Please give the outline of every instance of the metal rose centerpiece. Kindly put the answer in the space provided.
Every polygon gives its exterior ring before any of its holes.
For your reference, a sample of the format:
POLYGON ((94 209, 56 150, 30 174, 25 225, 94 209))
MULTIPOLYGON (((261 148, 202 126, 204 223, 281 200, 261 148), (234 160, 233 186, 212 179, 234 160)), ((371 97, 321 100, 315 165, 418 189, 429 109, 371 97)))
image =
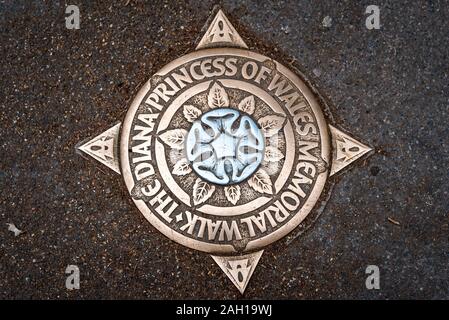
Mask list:
MULTIPOLYGON (((252 175, 262 161, 264 149, 264 137, 254 121, 250 117, 246 115, 241 116, 239 111, 227 108, 218 108, 220 109, 210 111, 201 116, 201 120, 196 120, 193 124, 188 134, 186 143, 187 157, 197 174, 208 181, 222 185, 235 184, 240 182, 252 175), (235 122, 239 122, 239 126, 235 127, 235 122)), ((212 90, 216 92, 220 92, 219 95, 224 95, 224 90, 217 85, 212 90)), ((247 98, 255 99, 251 96, 247 98)))
POLYGON ((122 175, 131 196, 138 209, 153 226, 166 236, 182 245, 210 254, 236 287, 243 293, 265 247, 287 235, 305 220, 319 200, 326 185, 336 173, 369 152, 370 148, 328 123, 322 112, 322 106, 305 82, 287 68, 269 57, 251 51, 220 9, 211 22, 195 51, 172 61, 155 74, 142 88, 133 101, 124 120, 99 135, 79 144, 78 149, 122 175))

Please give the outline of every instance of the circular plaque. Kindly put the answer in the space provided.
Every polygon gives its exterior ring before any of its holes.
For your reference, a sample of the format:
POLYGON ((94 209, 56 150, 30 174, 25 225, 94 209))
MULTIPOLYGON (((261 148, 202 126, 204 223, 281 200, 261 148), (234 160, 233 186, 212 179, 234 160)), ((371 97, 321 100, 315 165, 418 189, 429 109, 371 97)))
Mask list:
POLYGON ((304 82, 282 65, 267 57, 247 50, 226 48, 200 50, 177 59, 165 66, 146 83, 134 100, 126 116, 121 135, 120 151, 121 171, 134 202, 151 224, 168 237, 187 247, 215 254, 228 254, 257 250, 283 237, 301 223, 319 198, 328 175, 330 151, 328 131, 319 104, 304 82))

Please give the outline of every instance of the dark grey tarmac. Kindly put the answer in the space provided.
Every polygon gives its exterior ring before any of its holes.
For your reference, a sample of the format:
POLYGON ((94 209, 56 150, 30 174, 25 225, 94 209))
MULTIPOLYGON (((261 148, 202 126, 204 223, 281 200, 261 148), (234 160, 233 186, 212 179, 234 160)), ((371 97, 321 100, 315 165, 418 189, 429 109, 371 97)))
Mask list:
POLYGON ((241 298, 240 294, 208 255, 187 249, 167 239, 148 223, 132 202, 120 177, 112 171, 75 153, 77 143, 108 128, 123 118, 131 100, 145 81, 163 65, 193 49, 204 25, 215 5, 219 4, 251 48, 299 70, 321 94, 328 107, 328 120, 376 149, 375 153, 332 180, 333 192, 323 195, 322 208, 309 225, 266 249, 243 298, 304 299, 328 298, 341 299, 449 299, 449 178, 449 65, 449 4, 445 1, 230 1, 85 1, 75 0, 68 3, 79 5, 81 12, 81 30, 65 29, 65 1, 17 1, 0 1, 0 125, 0 299, 85 299, 89 298, 212 299, 241 298), (368 4, 379 4, 381 12, 381 30, 366 30, 364 10, 368 4), (76 264, 81 271, 81 289, 70 291, 65 288, 65 267, 76 264), (366 267, 373 264, 380 267, 380 290, 366 290, 366 267), (10 222, 25 232, 16 237, 8 228, 10 222))

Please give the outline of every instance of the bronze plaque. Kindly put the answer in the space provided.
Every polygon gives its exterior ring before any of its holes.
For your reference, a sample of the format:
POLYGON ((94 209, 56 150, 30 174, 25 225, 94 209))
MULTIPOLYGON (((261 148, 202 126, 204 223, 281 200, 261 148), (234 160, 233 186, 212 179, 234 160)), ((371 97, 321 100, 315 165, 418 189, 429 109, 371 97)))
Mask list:
POLYGON ((236 286, 243 293, 265 247, 286 235, 298 226, 313 209, 321 194, 329 177, 371 150, 366 146, 326 122, 319 103, 310 89, 297 75, 273 59, 249 50, 223 12, 219 11, 194 51, 171 62, 150 78, 134 99, 122 124, 116 125, 78 148, 122 175, 131 196, 139 210, 152 225, 169 238, 187 247, 209 253, 236 286))

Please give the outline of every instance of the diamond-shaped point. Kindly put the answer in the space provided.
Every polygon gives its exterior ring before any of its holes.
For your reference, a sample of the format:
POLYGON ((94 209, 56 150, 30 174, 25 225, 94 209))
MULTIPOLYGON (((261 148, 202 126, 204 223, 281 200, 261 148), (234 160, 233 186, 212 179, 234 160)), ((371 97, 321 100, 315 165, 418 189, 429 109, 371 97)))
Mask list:
POLYGON ((229 21, 225 15, 222 10, 219 10, 209 27, 196 48, 196 50, 215 47, 238 47, 248 49, 246 44, 229 21))
POLYGON ((231 256, 211 256, 236 287, 237 287, 241 294, 243 294, 254 271, 262 255, 263 250, 245 255, 231 256))
POLYGON ((105 131, 99 135, 96 136, 85 143, 77 147, 77 149, 88 155, 116 172, 120 174, 119 160, 118 151, 119 135, 121 123, 119 123, 105 131))
POLYGON ((360 158, 367 153, 373 149, 358 141, 347 134, 336 128, 330 125, 329 126, 332 137, 333 154, 333 158, 330 176, 336 173, 360 158))

